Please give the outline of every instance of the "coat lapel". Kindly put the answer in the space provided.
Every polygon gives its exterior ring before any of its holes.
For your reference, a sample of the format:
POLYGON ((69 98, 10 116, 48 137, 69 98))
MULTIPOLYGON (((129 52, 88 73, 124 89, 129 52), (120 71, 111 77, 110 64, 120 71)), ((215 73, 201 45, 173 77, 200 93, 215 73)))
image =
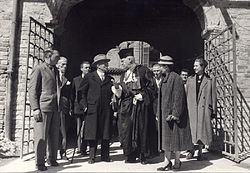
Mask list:
POLYGON ((62 81, 61 87, 62 87, 66 84, 67 80, 68 79, 64 76, 63 76, 62 80, 61 83, 62 81))
POLYGON ((162 85, 163 82, 166 83, 169 77, 171 72, 167 73, 166 74, 166 75, 161 83, 162 85))
POLYGON ((102 83, 102 82, 98 74, 97 75, 97 71, 93 72, 93 80, 94 80, 100 84, 102 83))
POLYGON ((200 88, 199 90, 197 102, 199 102, 201 95, 202 91, 206 85, 208 81, 207 77, 205 76, 204 76, 200 86, 200 88))
POLYGON ((54 72, 45 64, 43 64, 45 72, 46 72, 54 78, 52 79, 56 79, 55 72, 54 72))
POLYGON ((106 85, 105 84, 110 82, 110 79, 106 74, 105 77, 104 81, 102 81, 102 85, 106 85))

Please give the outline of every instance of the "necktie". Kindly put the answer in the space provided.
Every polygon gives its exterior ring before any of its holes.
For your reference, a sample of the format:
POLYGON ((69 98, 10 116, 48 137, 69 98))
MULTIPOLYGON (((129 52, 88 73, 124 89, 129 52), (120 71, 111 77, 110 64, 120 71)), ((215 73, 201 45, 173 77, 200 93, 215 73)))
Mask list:
POLYGON ((104 75, 101 75, 101 79, 103 82, 105 78, 104 75))

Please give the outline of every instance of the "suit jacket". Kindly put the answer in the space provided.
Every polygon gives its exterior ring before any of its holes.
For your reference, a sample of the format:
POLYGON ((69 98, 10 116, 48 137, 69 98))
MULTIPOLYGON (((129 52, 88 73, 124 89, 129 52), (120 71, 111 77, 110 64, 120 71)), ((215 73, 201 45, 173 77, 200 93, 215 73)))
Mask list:
POLYGON ((79 90, 81 90, 82 94, 82 98, 79 103, 80 105, 83 109, 87 107, 87 114, 85 120, 84 139, 89 140, 106 139, 106 140, 110 139, 111 134, 112 120, 112 112, 110 102, 111 104, 111 98, 113 94, 111 90, 112 85, 113 85, 111 76, 105 75, 105 80, 101 81, 100 77, 98 76, 97 71, 93 71, 95 72, 89 73, 85 76, 83 81, 81 82, 79 90))
POLYGON ((71 105, 70 107, 70 103, 71 89, 71 84, 65 76, 63 76, 62 79, 60 87, 60 100, 59 104, 60 110, 67 114, 69 113, 71 105))
POLYGON ((29 97, 31 108, 32 110, 39 109, 43 112, 49 112, 58 111, 58 106, 59 102, 60 92, 58 76, 58 72, 56 68, 55 67, 53 72, 46 63, 42 63, 42 64, 37 65, 32 72, 29 84, 29 90, 28 88, 29 97))
POLYGON ((82 96, 80 91, 79 90, 80 83, 84 80, 83 79, 81 75, 76 77, 75 77, 72 82, 71 100, 72 109, 74 114, 84 114, 83 110, 79 104, 78 102, 81 100, 82 96))

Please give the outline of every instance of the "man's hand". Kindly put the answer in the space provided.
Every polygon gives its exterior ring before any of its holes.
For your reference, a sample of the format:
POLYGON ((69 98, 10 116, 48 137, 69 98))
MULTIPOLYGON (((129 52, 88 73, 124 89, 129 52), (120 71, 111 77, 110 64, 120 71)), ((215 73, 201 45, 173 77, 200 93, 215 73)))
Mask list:
POLYGON ((134 97, 135 99, 139 101, 143 101, 143 98, 141 94, 139 93, 140 94, 136 94, 134 97))
POLYGON ((36 122, 42 122, 43 121, 40 109, 37 109, 33 111, 33 115, 36 122))

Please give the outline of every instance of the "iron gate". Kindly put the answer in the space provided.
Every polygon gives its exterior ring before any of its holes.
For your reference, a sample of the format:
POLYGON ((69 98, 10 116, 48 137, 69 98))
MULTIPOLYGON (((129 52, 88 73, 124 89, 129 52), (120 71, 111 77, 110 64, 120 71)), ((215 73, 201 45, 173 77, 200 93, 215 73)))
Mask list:
POLYGON ((225 156, 234 161, 239 162, 244 159, 248 157, 250 153, 250 137, 249 132, 250 128, 249 119, 249 114, 250 110, 248 105, 240 91, 237 85, 237 69, 236 62, 237 58, 236 53, 236 36, 235 25, 232 25, 219 33, 215 34, 209 39, 205 43, 205 58, 208 62, 207 72, 212 76, 216 78, 217 102, 217 116, 213 122, 213 143, 211 147, 213 149, 221 151, 225 156))
POLYGON ((34 152, 34 137, 33 139, 34 130, 33 121, 34 121, 33 117, 31 113, 31 109, 30 104, 28 98, 28 85, 33 67, 43 61, 43 51, 47 48, 51 48, 53 45, 55 36, 52 31, 51 31, 33 18, 31 17, 30 16, 29 31, 28 53, 26 64, 25 80, 26 78, 25 85, 25 95, 23 104, 24 108, 23 119, 22 136, 20 157, 22 158, 23 156, 32 152, 34 152))

